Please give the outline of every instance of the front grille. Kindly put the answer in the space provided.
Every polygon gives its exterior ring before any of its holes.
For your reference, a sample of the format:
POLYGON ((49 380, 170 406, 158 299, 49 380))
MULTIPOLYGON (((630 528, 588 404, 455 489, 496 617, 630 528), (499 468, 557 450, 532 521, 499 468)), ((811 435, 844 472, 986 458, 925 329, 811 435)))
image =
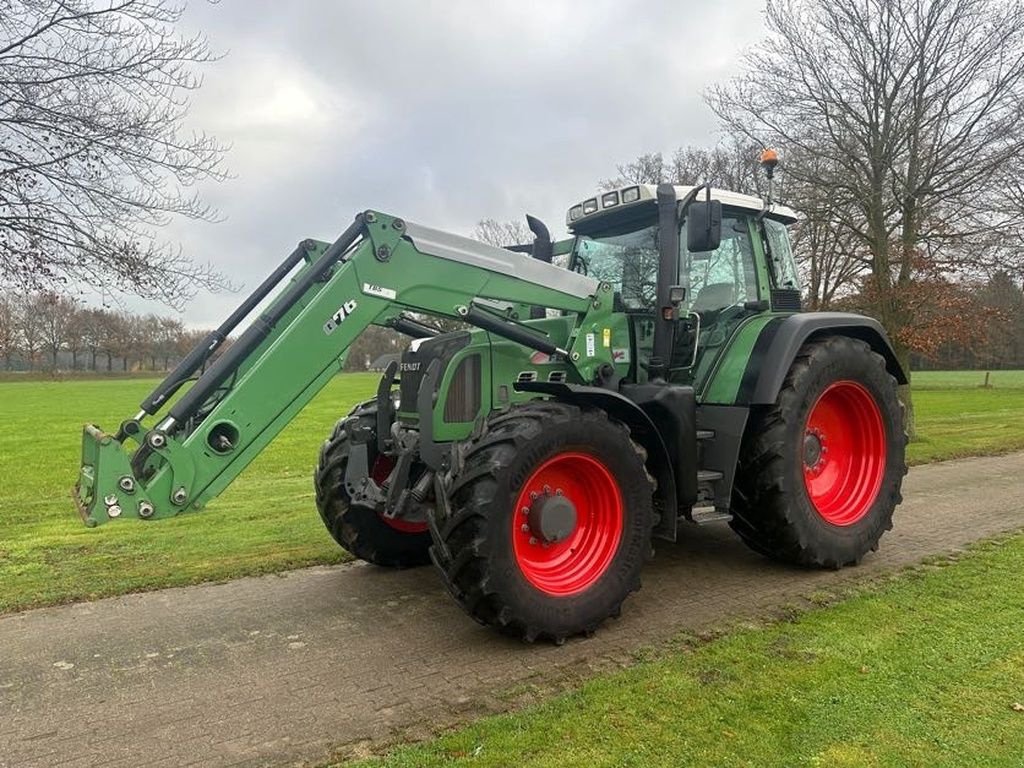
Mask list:
POLYGON ((411 412, 416 410, 417 397, 421 381, 426 374, 429 364, 435 359, 439 359, 442 373, 454 355, 469 343, 470 333, 463 331, 457 331, 421 341, 415 351, 409 349, 402 356, 400 363, 400 382, 399 389, 403 412, 411 412))
POLYGON ((458 423, 474 421, 481 407, 481 354, 471 354, 461 361, 451 380, 444 408, 444 422, 449 423, 458 423))

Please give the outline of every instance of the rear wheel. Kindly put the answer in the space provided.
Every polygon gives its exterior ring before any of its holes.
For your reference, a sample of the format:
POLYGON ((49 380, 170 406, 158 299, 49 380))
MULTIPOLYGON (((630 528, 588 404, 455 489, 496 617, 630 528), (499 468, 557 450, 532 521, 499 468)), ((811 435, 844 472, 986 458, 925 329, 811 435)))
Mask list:
POLYGON ((894 378, 887 372, 884 359, 862 341, 845 337, 833 337, 805 344, 794 362, 775 405, 752 415, 741 454, 733 498, 733 527, 751 548, 774 559, 804 565, 836 568, 857 563, 867 552, 875 549, 882 534, 892 527, 892 514, 901 497, 901 483, 906 472, 903 418, 894 378))
POLYGON ((602 412, 549 401, 522 405, 491 419, 484 434, 466 446, 462 468, 454 477, 450 497, 453 516, 442 524, 432 555, 454 597, 475 620, 529 641, 544 637, 560 642, 570 635, 594 631, 607 617, 618 615, 625 597, 640 587, 640 567, 650 556, 653 523, 652 485, 644 465, 643 451, 631 440, 628 429, 602 412))
MULTIPOLYGON (((426 523, 385 517, 382 507, 353 504, 343 484, 351 446, 349 432, 352 427, 376 428, 376 404, 368 403, 357 407, 352 413, 337 423, 330 438, 322 446, 314 477, 317 508, 326 527, 337 543, 358 558, 381 566, 400 568, 424 565, 429 562, 430 535, 426 523)), ((394 465, 392 457, 377 453, 375 440, 368 444, 370 475, 379 486, 386 481, 394 465)))

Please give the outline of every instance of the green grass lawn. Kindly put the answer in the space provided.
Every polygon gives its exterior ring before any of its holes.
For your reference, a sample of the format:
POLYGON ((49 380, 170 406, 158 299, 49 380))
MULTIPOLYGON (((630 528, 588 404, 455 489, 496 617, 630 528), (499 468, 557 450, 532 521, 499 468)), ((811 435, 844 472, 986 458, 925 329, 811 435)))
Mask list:
MULTIPOLYGON (((912 374, 913 385, 916 390, 927 389, 976 389, 985 385, 986 371, 919 371, 912 374)), ((998 389, 1024 389, 1024 370, 1005 371, 998 370, 989 372, 989 386, 998 389)))
POLYGON ((325 531, 314 506, 311 476, 318 449, 338 418, 346 414, 354 403, 373 395, 377 375, 359 374, 338 376, 221 497, 203 511, 151 524, 133 520, 86 529, 72 504, 70 492, 78 472, 82 423, 92 420, 110 430, 137 410, 137 405, 155 383, 149 380, 0 383, 0 419, 4 427, 0 441, 0 477, 5 485, 0 493, 0 611, 156 588, 283 570, 312 564, 341 562, 346 556, 325 531))
POLYGON ((977 455, 984 455, 1024 449, 1024 380, 1019 388, 967 389, 915 389, 913 394, 918 430, 917 440, 908 446, 908 461, 913 464, 977 455))
POLYGON ((1024 596, 1019 583, 1024 567, 1024 535, 999 544, 987 543, 953 565, 941 560, 832 606, 806 613, 791 622, 739 630, 707 644, 686 642, 657 661, 640 664, 624 672, 592 679, 579 689, 514 714, 488 718, 427 743, 407 747, 359 765, 404 768, 439 766, 623 767, 630 766, 922 766, 1021 766, 1024 762, 1024 638, 1021 634, 1024 596))
MULTIPOLYGON (((336 420, 375 389, 376 375, 352 374, 337 377, 220 498, 203 511, 152 524, 129 520, 87 530, 74 510, 69 493, 78 471, 81 423, 92 420, 109 429, 136 411, 137 404, 153 385, 151 380, 106 380, 51 382, 0 382, 0 477, 4 484, 0 496, 0 612, 141 590, 271 572, 312 564, 338 562, 346 558, 323 529, 313 503, 311 473, 319 447, 336 420)), ((929 389, 929 380, 943 386, 964 374, 916 374, 923 388, 916 395, 920 441, 910 447, 911 462, 1024 448, 1024 373, 994 373, 994 389, 929 389)))

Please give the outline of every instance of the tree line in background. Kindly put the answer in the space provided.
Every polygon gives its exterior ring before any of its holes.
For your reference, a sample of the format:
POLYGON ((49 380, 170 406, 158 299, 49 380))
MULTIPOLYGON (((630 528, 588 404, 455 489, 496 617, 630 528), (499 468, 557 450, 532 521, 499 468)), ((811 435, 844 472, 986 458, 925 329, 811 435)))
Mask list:
MULTIPOLYGON (((1021 366, 1021 286, 1024 269, 1024 5, 1021 0, 863 0, 767 0, 765 38, 743 55, 737 77, 709 89, 705 99, 719 120, 726 139, 715 148, 683 146, 667 157, 655 151, 623 164, 605 186, 634 182, 704 182, 764 197, 767 188, 756 158, 763 147, 780 148, 783 160, 773 196, 802 215, 793 233, 809 309, 851 309, 880 319, 905 367, 1021 366)), ((78 281, 181 305, 200 287, 224 287, 223 277, 160 241, 159 230, 171 217, 215 218, 191 190, 202 179, 220 179, 223 148, 209 136, 184 130, 188 93, 199 86, 198 67, 215 58, 203 37, 179 33, 181 6, 169 0, 128 0, 100 7, 85 0, 11 0, 0 15, 0 270, 0 284, 18 291, 0 303, 0 358, 7 367, 83 367, 104 369, 165 366, 198 336, 174 320, 83 308, 57 296, 78 281)), ((347 368, 359 370, 404 346, 404 339, 374 328, 350 352, 347 368)), ((474 236, 496 245, 529 241, 523 223, 481 220, 474 236)))
POLYGON ((0 294, 0 365, 4 371, 73 370, 101 372, 166 371, 205 336, 209 331, 187 329, 180 320, 151 314, 140 315, 127 312, 83 307, 67 296, 52 291, 27 294, 0 294))
POLYGON ((124 291, 181 308, 200 287, 215 289, 227 284, 211 266, 194 262, 176 245, 163 239, 159 230, 173 218, 214 219, 217 214, 200 200, 195 191, 198 181, 226 178, 220 164, 225 149, 215 139, 184 124, 191 92, 201 86, 200 67, 216 58, 203 37, 178 30, 185 5, 174 0, 121 0, 98 3, 87 0, 4 0, 0 5, 0 284, 28 292, 67 290, 68 285, 85 284, 94 290, 124 291))

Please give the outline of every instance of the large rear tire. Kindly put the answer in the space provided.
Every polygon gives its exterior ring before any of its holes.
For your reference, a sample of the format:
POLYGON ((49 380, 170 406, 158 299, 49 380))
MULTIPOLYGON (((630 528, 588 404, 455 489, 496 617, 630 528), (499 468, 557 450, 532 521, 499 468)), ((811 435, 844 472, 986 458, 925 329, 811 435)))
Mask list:
MULTIPOLYGON (((326 527, 336 542, 357 558, 385 567, 402 568, 425 565, 430 562, 429 551, 431 540, 426 524, 386 518, 380 508, 352 503, 343 485, 350 449, 349 430, 352 426, 376 429, 376 403, 364 403, 353 410, 350 415, 338 421, 329 439, 323 444, 314 476, 317 508, 326 527)), ((370 440, 368 457, 371 477, 379 484, 386 480, 393 465, 391 458, 377 453, 375 441, 370 440)))
POLYGON ((862 341, 846 337, 831 337, 805 344, 792 365, 775 405, 753 414, 743 445, 734 488, 732 527, 752 549, 774 559, 799 565, 835 568, 858 563, 867 552, 877 549, 880 537, 891 528, 894 509, 901 502, 901 483, 906 471, 904 422, 895 379, 887 371, 884 359, 862 341))
POLYGON ((460 471, 454 475, 450 495, 452 518, 443 521, 431 553, 451 594, 476 621, 528 641, 544 638, 562 642, 567 636, 593 632, 607 617, 619 615, 625 597, 640 587, 640 569, 652 554, 653 490, 642 449, 631 440, 627 427, 598 410, 586 410, 567 404, 540 401, 520 406, 491 418, 483 435, 466 444, 460 471))

